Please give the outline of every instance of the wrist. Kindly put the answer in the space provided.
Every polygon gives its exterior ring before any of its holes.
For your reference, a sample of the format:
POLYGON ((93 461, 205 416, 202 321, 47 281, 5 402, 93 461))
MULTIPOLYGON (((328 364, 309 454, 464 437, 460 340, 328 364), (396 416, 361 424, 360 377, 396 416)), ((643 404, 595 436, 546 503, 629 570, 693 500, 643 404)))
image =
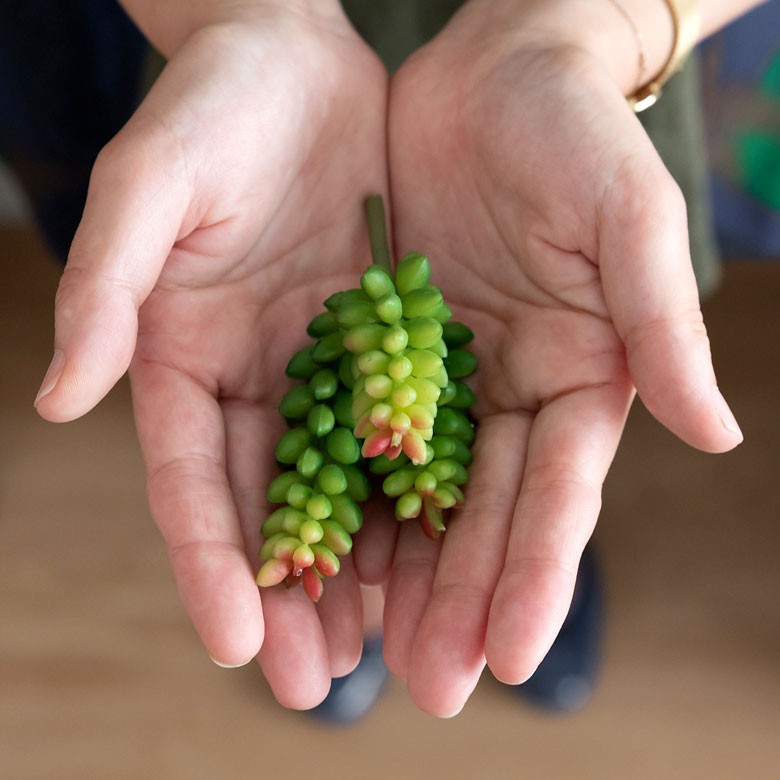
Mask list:
POLYGON ((345 21, 339 0, 256 0, 254 2, 219 0, 120 0, 121 5, 154 47, 169 59, 184 42, 201 29, 217 26, 240 25, 250 27, 260 24, 264 26, 283 19, 292 19, 326 25, 342 25, 345 21))
POLYGON ((701 25, 700 0, 665 0, 672 22, 672 43, 671 50, 660 70, 646 68, 644 49, 645 45, 641 31, 630 16, 619 3, 623 0, 611 0, 624 16, 635 35, 638 50, 641 76, 637 88, 629 97, 629 102, 638 113, 656 102, 666 81, 682 67, 700 38, 701 25))
POLYGON ((598 4, 609 7, 601 10, 611 13, 612 21, 600 28, 596 34, 590 37, 586 46, 590 52, 600 60, 624 95, 628 96, 641 92, 664 73, 674 53, 679 29, 669 3, 665 0, 607 0, 598 4))
POLYGON ((627 96, 662 71, 673 48, 674 34, 673 18, 666 0, 470 0, 464 10, 469 25, 477 27, 477 35, 483 37, 488 24, 494 36, 507 42, 510 47, 533 47, 541 50, 572 49, 585 53, 600 64, 621 92, 627 96))

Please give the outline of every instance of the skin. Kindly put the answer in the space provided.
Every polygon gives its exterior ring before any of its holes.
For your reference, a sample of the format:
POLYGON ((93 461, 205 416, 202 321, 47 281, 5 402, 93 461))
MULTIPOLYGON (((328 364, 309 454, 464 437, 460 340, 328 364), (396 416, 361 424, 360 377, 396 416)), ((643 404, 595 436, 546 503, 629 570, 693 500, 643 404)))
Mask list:
POLYGON ((479 432, 466 508, 453 519, 440 547, 422 544, 419 531, 408 523, 402 528, 390 576, 385 616, 385 653, 390 670, 406 680, 411 697, 424 710, 443 717, 461 710, 486 664, 499 680, 517 684, 530 677, 552 644, 571 602, 579 558, 598 518, 602 485, 617 446, 635 390, 658 420, 691 445, 710 452, 728 451, 742 439, 737 426, 717 388, 691 267, 683 198, 602 62, 582 46, 549 44, 549 35, 532 15, 516 28, 508 24, 501 3, 474 3, 464 9, 439 38, 411 59, 393 81, 390 108, 391 185, 399 253, 424 246, 454 314, 474 328, 480 368, 474 378, 479 432))
POLYGON ((170 62, 140 109, 96 161, 84 215, 56 299, 55 359, 37 398, 38 413, 55 422, 73 420, 97 404, 129 366, 138 432, 147 467, 150 506, 166 543, 183 602, 211 657, 221 665, 240 665, 257 657, 280 703, 298 710, 314 706, 326 695, 331 677, 347 673, 359 659, 361 640, 359 582, 386 585, 385 658, 422 710, 444 716, 460 711, 486 663, 499 679, 515 684, 531 675, 555 637, 570 602, 579 557, 596 521, 602 486, 635 391, 661 422, 692 445, 714 453, 731 449, 742 437, 716 386, 690 264, 683 199, 623 99, 634 85, 617 53, 637 62, 633 33, 613 7, 573 0, 552 3, 472 0, 435 41, 412 58, 394 80, 389 100, 385 70, 349 27, 336 2, 193 2, 183 28, 179 3, 127 0, 128 9, 170 62), (435 277, 457 314, 477 331, 479 432, 467 504, 437 545, 371 507, 355 547, 315 608, 300 590, 258 590, 254 582, 259 525, 267 510, 262 490, 273 472, 273 449, 282 427, 275 406, 288 385, 282 374, 289 356, 305 342, 304 327, 330 292, 352 286, 370 255, 358 201, 366 192, 386 192, 390 176, 396 254, 421 249, 432 258, 435 277), (596 43, 611 29, 610 61, 601 60, 596 43), (571 32, 572 6, 592 12, 571 32))
POLYGON ((268 513, 263 491, 274 472, 273 448, 284 426, 275 407, 289 383, 283 372, 290 355, 306 342, 305 325, 331 291, 352 286, 370 253, 355 193, 384 190, 386 72, 343 20, 326 20, 270 6, 260 19, 208 25, 179 44, 169 64, 132 120, 101 154, 92 177, 87 205, 59 288, 56 305, 56 347, 64 357, 56 386, 36 403, 41 415, 56 422, 72 419, 91 409, 130 365, 134 410, 146 466, 150 508, 165 540, 182 600, 211 657, 223 665, 240 665, 257 657, 279 701, 294 709, 314 706, 326 695, 331 677, 349 672, 359 659, 362 637, 359 585, 348 560, 317 609, 300 589, 259 592, 255 582, 260 521, 268 513))

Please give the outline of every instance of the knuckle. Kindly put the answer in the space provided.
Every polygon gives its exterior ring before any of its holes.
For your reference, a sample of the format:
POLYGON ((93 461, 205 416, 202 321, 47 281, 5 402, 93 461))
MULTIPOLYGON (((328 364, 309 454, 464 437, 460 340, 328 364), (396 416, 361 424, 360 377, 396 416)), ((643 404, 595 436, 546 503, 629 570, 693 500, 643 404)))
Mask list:
POLYGON ((551 556, 532 556, 526 555, 508 558, 505 565, 504 576, 510 579, 516 579, 525 585, 530 581, 546 579, 558 580, 572 590, 577 576, 577 566, 559 557, 551 556))
POLYGON ((628 352, 629 358, 646 344, 650 344, 651 348, 655 348, 655 344, 668 335, 674 335, 678 337, 682 334, 688 334, 708 346, 709 342, 706 328, 701 310, 697 304, 692 304, 669 313, 641 321, 634 324, 626 330, 624 339, 628 352))
POLYGON ((392 579, 398 581, 411 582, 420 584, 433 581, 436 565, 434 560, 427 558, 420 557, 416 558, 410 558, 394 562, 392 568, 392 579))
POLYGON ((469 512, 475 512, 487 517, 504 519, 513 515, 517 498, 517 491, 511 487, 492 484, 490 485, 476 483, 469 486, 468 501, 466 505, 469 512))
POLYGON ((477 614, 483 616, 486 621, 492 593, 491 589, 466 582, 460 581, 443 583, 435 585, 432 593, 433 601, 437 608, 445 612, 454 612, 462 616, 466 614, 477 614))
POLYGON ((60 279, 55 296, 55 312, 60 321, 72 321, 78 312, 80 294, 84 287, 86 274, 85 269, 76 264, 68 262, 60 279))
POLYGON ((648 163, 647 155, 637 153, 624 159, 615 171, 606 188, 604 196, 604 213, 610 215, 610 219, 620 224, 634 229, 639 226, 655 231, 658 225, 687 219, 685 199, 681 189, 674 179, 659 160, 648 163))

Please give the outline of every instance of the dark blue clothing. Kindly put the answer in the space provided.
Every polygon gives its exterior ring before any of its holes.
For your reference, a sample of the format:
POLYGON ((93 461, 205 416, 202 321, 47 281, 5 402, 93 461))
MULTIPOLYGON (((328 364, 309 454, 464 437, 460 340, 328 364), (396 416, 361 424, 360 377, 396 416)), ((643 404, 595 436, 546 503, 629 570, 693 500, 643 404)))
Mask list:
POLYGON ((94 0, 0 0, 0 155, 10 164, 28 193, 40 228, 54 252, 64 260, 83 209, 90 171, 99 150, 118 132, 138 104, 146 47, 145 40, 117 3, 94 0))

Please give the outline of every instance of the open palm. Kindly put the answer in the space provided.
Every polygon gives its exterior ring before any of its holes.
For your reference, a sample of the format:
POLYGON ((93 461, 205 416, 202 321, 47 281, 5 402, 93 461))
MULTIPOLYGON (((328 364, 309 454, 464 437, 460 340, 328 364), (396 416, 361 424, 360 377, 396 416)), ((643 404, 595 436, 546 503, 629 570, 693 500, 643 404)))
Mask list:
POLYGON ((532 674, 556 635, 570 602, 578 560, 597 518, 602 483, 615 451, 635 388, 655 416, 687 442, 710 451, 730 449, 741 437, 715 383, 690 263, 682 198, 614 84, 593 57, 573 47, 524 44, 501 24, 491 31, 487 3, 469 3, 441 35, 407 64, 393 82, 386 144, 387 74, 341 17, 305 17, 286 4, 258 5, 269 23, 222 23, 204 27, 179 48, 144 103, 94 166, 88 202, 57 296, 55 358, 36 405, 42 416, 57 421, 74 419, 94 406, 130 366, 138 431, 147 465, 150 504, 167 544, 181 596, 211 656, 224 665, 244 663, 257 655, 278 700, 294 708, 311 707, 325 697, 331 676, 347 673, 358 660, 362 634, 358 580, 378 582, 389 576, 385 617, 385 658, 421 708, 443 716, 461 709, 486 663, 501 680, 517 683, 532 674), (369 521, 349 558, 316 607, 299 590, 257 589, 253 575, 274 446, 282 425, 275 408, 286 386, 282 371, 325 296, 353 285, 369 254, 358 203, 365 193, 385 191, 388 145, 396 250, 425 252, 456 316, 477 331, 479 432, 466 508, 452 520, 441 544, 432 543, 412 524, 403 525, 393 548, 395 525, 369 521))
POLYGON ((461 709, 486 663, 500 680, 517 684, 531 675, 552 643, 570 604, 580 555, 598 516, 602 483, 614 454, 636 386, 649 409, 665 424, 691 444, 712 451, 728 449, 740 440, 715 384, 688 254, 684 203, 623 98, 590 55, 569 50, 515 47, 469 43, 470 19, 464 14, 404 66, 393 83, 390 107, 390 169, 398 252, 416 249, 430 256, 436 278, 457 316, 473 328, 481 367, 475 376, 479 430, 466 508, 452 520, 441 546, 425 543, 412 525, 402 528, 390 577, 385 620, 385 654, 391 669, 406 680, 412 697, 425 710, 444 716, 461 709))
POLYGON ((131 122, 103 153, 94 170, 87 207, 57 297, 57 344, 66 361, 58 385, 37 406, 50 419, 71 419, 89 409, 109 389, 130 363, 136 421, 147 466, 150 505, 167 544, 181 596, 210 654, 223 665, 245 663, 257 654, 279 701, 293 707, 310 707, 325 697, 331 676, 345 674, 357 662, 363 637, 358 582, 348 562, 316 608, 299 589, 258 592, 254 579, 260 525, 267 511, 263 489, 273 475, 273 449, 282 425, 276 406, 285 389, 284 366, 305 337, 305 325, 332 291, 350 286, 369 255, 358 203, 364 192, 385 189, 385 71, 349 28, 325 29, 284 11, 267 30, 228 25, 198 32, 178 51, 131 122))

